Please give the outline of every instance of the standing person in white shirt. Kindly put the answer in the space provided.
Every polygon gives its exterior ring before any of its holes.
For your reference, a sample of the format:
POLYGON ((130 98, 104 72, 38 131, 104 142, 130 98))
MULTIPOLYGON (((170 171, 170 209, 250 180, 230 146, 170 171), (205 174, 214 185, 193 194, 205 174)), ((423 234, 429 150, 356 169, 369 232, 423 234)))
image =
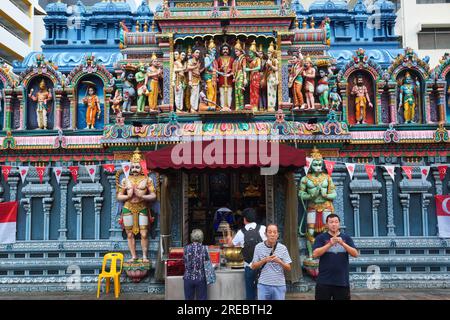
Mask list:
POLYGON ((228 245, 233 246, 243 246, 242 252, 244 257, 245 284, 246 286, 246 300, 256 300, 256 271, 251 269, 250 264, 253 259, 254 250, 257 244, 267 240, 266 235, 266 227, 262 225, 258 225, 256 222, 256 211, 252 208, 247 208, 243 210, 244 226, 242 229, 237 232, 233 239, 230 235, 228 238, 228 245))

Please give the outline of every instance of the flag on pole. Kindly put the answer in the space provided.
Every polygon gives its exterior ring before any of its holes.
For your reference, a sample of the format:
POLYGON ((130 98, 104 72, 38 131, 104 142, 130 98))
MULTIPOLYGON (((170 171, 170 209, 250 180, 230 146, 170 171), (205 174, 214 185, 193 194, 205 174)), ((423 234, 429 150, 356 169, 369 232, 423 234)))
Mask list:
POLYGON ((95 165, 85 165, 85 167, 93 183, 95 182, 95 178, 97 166, 95 165))
POLYGON ((141 162, 140 160, 140 164, 143 172, 144 174, 144 175, 148 177, 148 173, 149 173, 146 162, 146 160, 142 160, 141 162))
POLYGON ((412 167, 410 166, 402 166, 402 168, 409 180, 412 180, 412 167))
POLYGON ((430 171, 430 166, 422 166, 421 165, 420 170, 422 176, 422 180, 425 181, 426 181, 430 171))
POLYGON ((115 169, 115 165, 113 164, 103 164, 102 166, 105 171, 111 173, 113 173, 115 169))
POLYGON ((22 183, 25 183, 25 180, 29 170, 29 166, 19 166, 19 171, 21 178, 22 183))
POLYGON ((367 164, 365 164, 365 168, 366 172, 368 175, 370 181, 372 181, 375 170, 375 165, 367 164))
POLYGON ((63 168, 61 167, 53 167, 53 171, 55 175, 58 185, 60 184, 60 179, 62 174, 63 168))
POLYGON ((18 206, 18 202, 5 202, 0 204, 0 244, 8 244, 16 242, 16 227, 18 206))
POLYGON ((443 181, 445 179, 447 171, 448 166, 446 165, 442 165, 438 166, 439 176, 440 174, 440 180, 443 181))
POLYGON ((436 210, 438 223, 439 235, 442 238, 450 238, 450 207, 449 203, 450 199, 450 195, 437 195, 435 196, 436 204, 436 210))
POLYGON ((314 159, 310 157, 306 157, 306 165, 304 166, 305 174, 307 175, 308 173, 313 160, 314 159))
POLYGON ((4 177, 5 182, 9 181, 8 180, 8 178, 12 168, 11 166, 2 166, 1 170, 4 177))
POLYGON ((78 174, 79 170, 79 166, 70 166, 68 167, 73 179, 76 184, 77 182, 78 174))
POLYGON ((43 181, 43 177, 45 172, 46 167, 42 166, 36 166, 35 168, 39 178, 41 185, 43 181))
POLYGON ((128 179, 130 171, 131 165, 131 163, 129 162, 124 162, 126 163, 122 163, 121 165, 126 179, 128 179))
POLYGON ((350 176, 350 180, 354 179, 353 178, 354 172, 355 172, 356 164, 349 163, 345 163, 347 170, 350 176))
POLYGON ((324 163, 329 176, 331 176, 334 169, 335 163, 337 162, 333 161, 330 161, 324 160, 324 163))
POLYGON ((384 165, 384 169, 385 168, 387 172, 390 176, 393 181, 395 181, 395 166, 393 165, 384 165))

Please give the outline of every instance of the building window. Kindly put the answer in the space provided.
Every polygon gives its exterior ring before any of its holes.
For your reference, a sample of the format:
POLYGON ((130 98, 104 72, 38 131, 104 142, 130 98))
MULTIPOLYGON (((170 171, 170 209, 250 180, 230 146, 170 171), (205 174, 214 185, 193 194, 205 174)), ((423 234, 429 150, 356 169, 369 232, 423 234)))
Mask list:
POLYGON ((424 49, 450 49, 450 28, 425 28, 418 33, 418 37, 419 49, 423 50, 424 49))

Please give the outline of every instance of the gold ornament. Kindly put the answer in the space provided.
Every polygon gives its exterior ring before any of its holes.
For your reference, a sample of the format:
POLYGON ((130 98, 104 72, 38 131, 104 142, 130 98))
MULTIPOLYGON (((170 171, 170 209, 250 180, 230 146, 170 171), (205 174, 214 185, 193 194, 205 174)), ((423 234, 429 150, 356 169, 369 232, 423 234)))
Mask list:
POLYGON ((252 43, 250 49, 248 50, 253 52, 256 53, 257 49, 256 45, 256 41, 255 39, 252 43))
POLYGON ((143 159, 142 155, 139 149, 140 148, 136 148, 136 149, 133 154, 130 160, 131 163, 140 163, 143 159))
POLYGON ((211 50, 215 48, 216 48, 215 42, 214 41, 212 37, 209 42, 208 49, 211 50))
POLYGON ((271 41, 269 45, 268 52, 270 53, 275 51, 275 49, 273 41, 271 41))
POLYGON ((238 39, 234 47, 235 50, 238 50, 242 52, 243 51, 241 43, 239 39, 238 39))
POLYGON ((313 158, 313 160, 323 160, 321 153, 319 151, 315 145, 311 153, 311 158, 313 158))

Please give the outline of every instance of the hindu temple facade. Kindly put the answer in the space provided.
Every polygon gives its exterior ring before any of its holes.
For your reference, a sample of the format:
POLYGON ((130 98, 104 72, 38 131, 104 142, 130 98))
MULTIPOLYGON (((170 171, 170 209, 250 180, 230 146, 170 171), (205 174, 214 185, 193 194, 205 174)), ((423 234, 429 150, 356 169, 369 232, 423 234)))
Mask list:
MULTIPOLYGON (((118 182, 123 172, 123 165, 137 147, 142 151, 159 150, 167 146, 203 138, 218 140, 227 138, 277 141, 310 153, 315 145, 326 160, 336 162, 332 174, 338 196, 333 203, 344 230, 353 237, 362 255, 351 262, 351 282, 358 287, 366 287, 373 265, 380 266, 382 287, 449 287, 449 239, 439 238, 434 195, 447 194, 450 187, 448 177, 440 175, 438 166, 449 163, 450 56, 444 56, 439 66, 431 66, 411 49, 401 48, 393 31, 396 17, 393 4, 386 0, 375 1, 380 9, 375 18, 360 1, 351 9, 345 1, 317 1, 306 11, 300 1, 200 0, 196 1, 164 0, 154 13, 144 1, 134 13, 125 2, 104 1, 86 8, 81 1, 69 10, 64 3, 49 4, 45 18, 47 33, 42 52, 32 54, 11 69, 6 66, 0 68, 1 113, 0 118, 0 166, 11 169, 0 181, 0 202, 19 201, 16 244, 0 245, 0 291, 66 291, 70 282, 80 280, 82 289, 94 290, 103 254, 110 251, 128 251, 119 221, 118 182), (357 164, 352 180, 345 163, 357 164), (420 168, 428 166, 432 172, 423 180, 420 168), (395 166, 395 179, 381 166, 395 166), (368 176, 365 165, 375 165, 372 178, 368 176), (21 178, 21 167, 30 167, 24 182, 21 178), (377 28, 367 27, 371 17, 379 24, 377 28), (401 167, 411 167, 410 177, 401 167), (88 170, 95 167, 94 177, 88 170)), ((244 170, 209 170, 193 172, 178 170, 170 173, 173 181, 166 195, 171 211, 170 246, 179 247, 187 243, 189 231, 195 226, 208 228, 212 209, 222 205, 259 207, 260 221, 278 223, 282 234, 290 229, 285 214, 293 200, 298 205, 297 230, 305 211, 301 203, 286 193, 287 180, 283 175, 263 176, 244 170)), ((161 248, 166 245, 157 218, 150 244, 151 275, 140 284, 126 283, 123 290, 162 293, 164 285, 157 266, 161 248)), ((307 290, 314 282, 304 273, 291 285, 290 290, 307 290)), ((291 237, 298 238, 299 257, 306 255, 306 239, 295 232, 291 237)), ((305 173, 302 167, 294 175, 297 187, 305 173)), ((162 175, 157 174, 154 181, 160 198, 162 175)), ((161 206, 155 205, 157 216, 161 206)))

